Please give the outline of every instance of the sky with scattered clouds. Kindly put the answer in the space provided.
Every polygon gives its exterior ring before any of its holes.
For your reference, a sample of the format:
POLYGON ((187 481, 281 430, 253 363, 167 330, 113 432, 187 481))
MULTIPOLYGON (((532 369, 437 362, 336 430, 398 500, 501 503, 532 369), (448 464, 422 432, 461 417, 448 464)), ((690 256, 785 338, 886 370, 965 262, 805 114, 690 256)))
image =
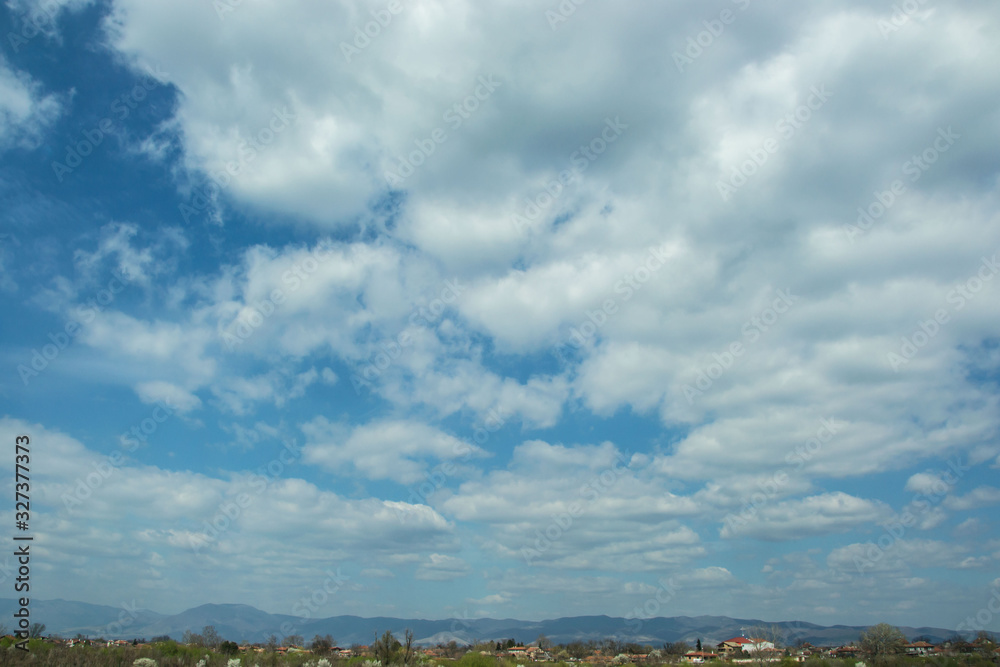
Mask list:
POLYGON ((311 616, 504 617, 719 615, 823 623, 955 626, 982 611, 999 587, 1000 277, 1000 10, 993 1, 636 2, 413 0, 7 0, 0 12, 0 339, 4 494, 13 498, 15 437, 31 440, 32 595, 175 612, 207 602, 243 603, 285 614, 339 570, 344 582, 311 616))

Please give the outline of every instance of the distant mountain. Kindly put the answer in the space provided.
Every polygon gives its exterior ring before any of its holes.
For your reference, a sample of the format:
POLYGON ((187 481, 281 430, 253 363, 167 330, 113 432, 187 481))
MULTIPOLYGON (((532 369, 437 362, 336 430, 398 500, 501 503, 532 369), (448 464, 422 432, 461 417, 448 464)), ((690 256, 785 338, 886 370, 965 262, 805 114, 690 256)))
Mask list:
MULTIPOLYGON (((105 636, 130 637, 134 635, 133 629, 148 626, 164 616, 148 610, 136 608, 132 603, 124 603, 118 607, 113 607, 59 599, 51 600, 43 600, 30 598, 31 621, 45 623, 47 633, 57 633, 64 636, 72 637, 79 633, 92 636, 105 636)), ((19 608, 15 600, 0 598, 0 612, 5 620, 4 623, 10 628, 13 613, 19 608)))
MULTIPOLYGON (((511 637, 522 643, 533 642, 541 633, 556 643, 611 638, 658 646, 665 642, 686 641, 693 645, 699 637, 707 648, 765 622, 754 619, 736 619, 724 616, 660 617, 639 620, 602 616, 565 617, 541 621, 487 618, 431 620, 346 616, 312 619, 266 613, 251 606, 238 604, 206 604, 175 615, 166 615, 125 605, 116 607, 61 600, 44 600, 31 599, 31 621, 45 623, 47 633, 70 637, 79 633, 90 637, 143 638, 166 635, 180 640, 187 629, 198 633, 207 625, 213 625, 222 637, 236 641, 263 642, 272 634, 280 637, 296 633, 309 641, 313 636, 331 634, 340 645, 368 644, 386 629, 401 637, 406 629, 412 629, 418 644, 428 645, 453 641, 462 644, 483 640, 503 640, 511 637)), ((773 624, 786 629, 785 641, 791 644, 806 641, 818 646, 846 644, 857 640, 865 626, 823 626, 805 622, 787 621, 773 624)), ((952 629, 899 627, 909 639, 924 635, 936 644, 954 635, 952 629)), ((9 619, 18 606, 13 599, 0 599, 0 613, 9 619)))

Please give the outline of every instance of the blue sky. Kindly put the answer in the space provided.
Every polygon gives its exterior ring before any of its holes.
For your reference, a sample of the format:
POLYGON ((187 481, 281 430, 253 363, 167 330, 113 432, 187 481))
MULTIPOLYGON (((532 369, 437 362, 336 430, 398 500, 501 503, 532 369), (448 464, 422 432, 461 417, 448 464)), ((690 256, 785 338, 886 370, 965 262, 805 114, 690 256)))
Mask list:
MULTIPOLYGON (((0 13, 0 254, 2 438, 32 437, 33 595, 176 612, 205 602, 239 602, 286 614, 339 569, 346 582, 311 615, 544 618, 580 614, 724 615, 832 623, 957 626, 970 615, 1000 631, 987 604, 998 589, 1000 468, 998 129, 998 10, 990 3, 872 3, 640 2, 613 8, 597 4, 505 2, 486 7, 460 0, 308 3, 129 0, 8 0, 0 13)), ((13 457, 2 485, 13 495, 13 457)))

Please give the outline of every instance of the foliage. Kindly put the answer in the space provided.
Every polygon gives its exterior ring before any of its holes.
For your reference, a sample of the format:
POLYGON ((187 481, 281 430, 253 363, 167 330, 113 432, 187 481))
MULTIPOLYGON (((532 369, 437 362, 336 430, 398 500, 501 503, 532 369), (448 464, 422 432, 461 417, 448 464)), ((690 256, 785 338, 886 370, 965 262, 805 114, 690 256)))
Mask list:
POLYGON ((157 667, 157 662, 150 658, 143 657, 137 659, 132 663, 134 667, 157 667))
POLYGON ((576 641, 566 644, 565 649, 570 656, 577 659, 582 659, 591 653, 594 647, 592 642, 585 643, 580 641, 576 641))
POLYGON ((898 628, 886 623, 881 623, 870 627, 861 633, 860 640, 860 647, 870 664, 877 665, 887 665, 889 657, 902 653, 903 647, 907 642, 906 638, 898 628))
POLYGON ((456 662, 457 667, 497 667, 497 659, 490 655, 484 655, 478 652, 473 652, 469 651, 456 662))
POLYGON ((313 639, 310 647, 312 651, 320 655, 328 653, 335 645, 333 638, 330 634, 323 636, 316 634, 313 639))
POLYGON ((412 629, 406 628, 404 635, 404 642, 402 643, 401 660, 404 666, 412 664, 414 660, 414 635, 412 629))
POLYGON ((670 655, 683 655, 692 650, 690 645, 683 641, 679 641, 677 642, 668 642, 663 644, 663 653, 670 655))

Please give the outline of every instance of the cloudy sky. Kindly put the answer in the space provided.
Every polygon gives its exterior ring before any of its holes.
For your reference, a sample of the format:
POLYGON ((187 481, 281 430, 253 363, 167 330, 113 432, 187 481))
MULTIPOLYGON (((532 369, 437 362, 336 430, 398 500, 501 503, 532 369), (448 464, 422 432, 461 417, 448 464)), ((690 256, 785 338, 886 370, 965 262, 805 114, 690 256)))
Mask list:
MULTIPOLYGON (((1000 482, 1000 196, 1000 12, 994 3, 714 0, 628 3, 440 0, 45 0, 7 0, 0 14, 0 286, 2 353, 0 443, 31 437, 32 595, 176 612, 206 602, 244 603, 286 614, 339 570, 343 582, 310 615, 486 616, 533 619, 582 614, 657 616, 712 614, 831 623, 955 626, 982 611, 1000 585, 1000 482)), ((4 496, 13 498, 13 453, 2 460, 4 496)))

